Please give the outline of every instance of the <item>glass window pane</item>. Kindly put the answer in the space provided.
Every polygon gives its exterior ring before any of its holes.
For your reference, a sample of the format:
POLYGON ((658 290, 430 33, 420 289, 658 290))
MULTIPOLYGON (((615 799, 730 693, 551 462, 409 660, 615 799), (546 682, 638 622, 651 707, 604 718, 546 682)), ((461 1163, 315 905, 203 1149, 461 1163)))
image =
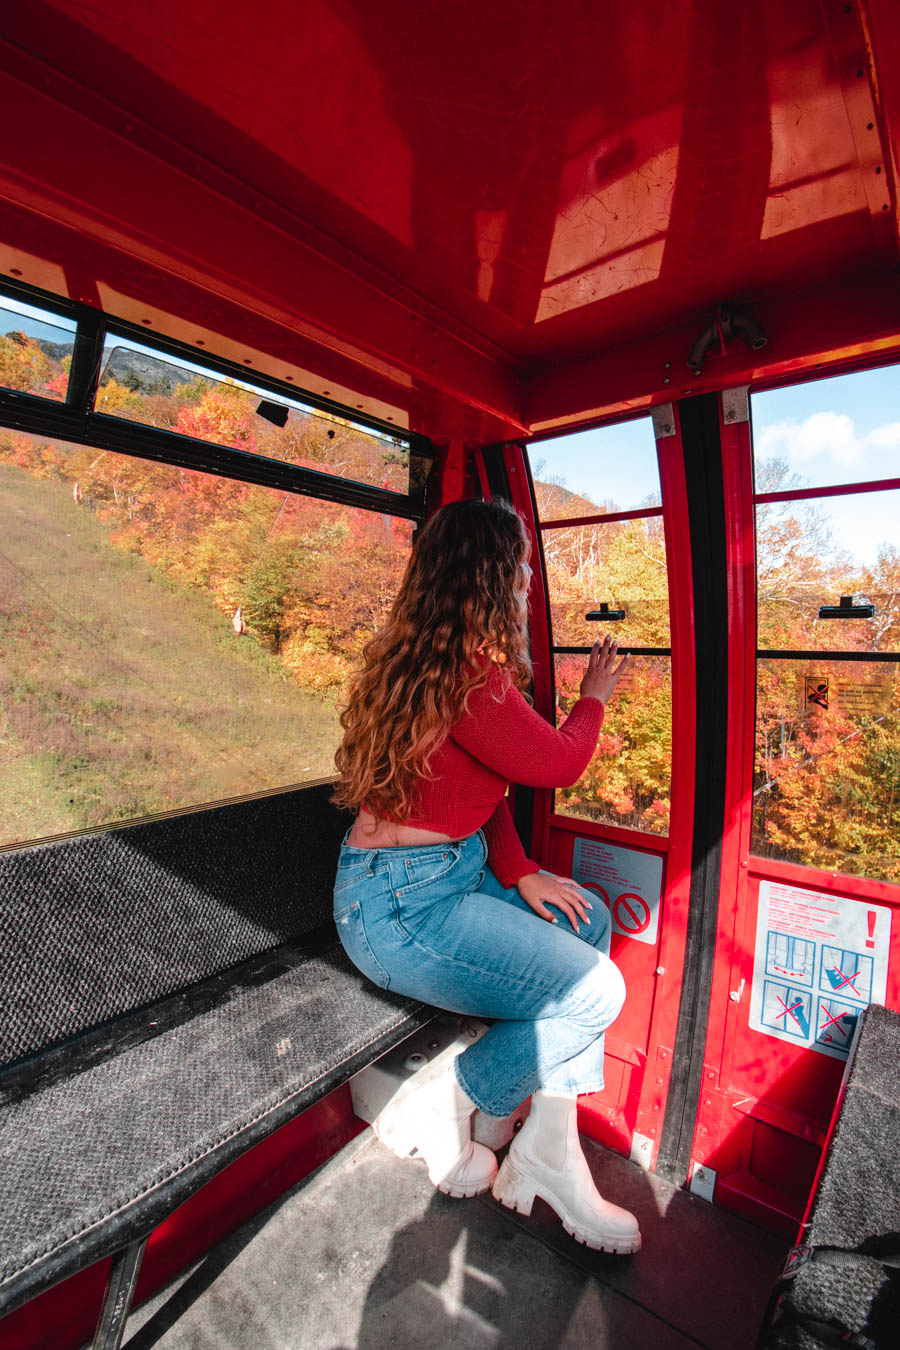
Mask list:
POLYGON ((375 433, 336 416, 329 416, 282 395, 274 395, 241 381, 227 380, 192 363, 161 357, 152 350, 111 336, 106 343, 96 411, 184 434, 207 441, 405 494, 410 491, 410 451, 403 439, 375 433))
POLYGON ((627 511, 661 504, 656 446, 651 418, 644 418, 534 443, 527 448, 534 484, 539 520, 565 519, 607 512, 627 511))
POLYGON ((816 487, 897 477, 900 446, 900 404, 897 366, 837 377, 751 395, 757 492, 781 491, 806 486, 816 487))
POLYGON ((807 650, 900 650, 900 552, 897 548, 900 490, 757 505, 758 628, 760 648, 807 650), (871 619, 818 618, 820 606, 838 607, 841 595, 872 602, 876 611, 871 619))
MULTIPOLYGON (((671 662, 668 657, 631 657, 629 670, 621 677, 615 696, 607 707, 597 750, 585 774, 574 786, 556 791, 554 808, 559 814, 622 826, 660 835, 668 834, 670 806, 672 750, 671 662)), ((584 657, 560 656, 556 658, 557 719, 561 721, 578 698, 578 688, 587 662, 584 657)))
POLYGON ((900 682, 894 662, 767 660, 758 662, 756 748, 752 850, 755 854, 878 879, 900 881, 900 682))
POLYGON ((0 386, 60 401, 65 401, 76 327, 74 321, 0 295, 0 386))
POLYGON ((331 776, 339 737, 338 708, 342 688, 366 641, 385 618, 410 551, 412 524, 395 518, 82 447, 0 431, 0 509, 6 522, 0 568, 0 845, 331 776))
POLYGON ((662 516, 590 526, 554 529, 543 534, 554 646, 586 646, 608 631, 623 645, 669 647, 670 639, 665 539, 662 516), (585 614, 599 610, 604 602, 612 610, 625 610, 624 621, 588 621, 585 614))

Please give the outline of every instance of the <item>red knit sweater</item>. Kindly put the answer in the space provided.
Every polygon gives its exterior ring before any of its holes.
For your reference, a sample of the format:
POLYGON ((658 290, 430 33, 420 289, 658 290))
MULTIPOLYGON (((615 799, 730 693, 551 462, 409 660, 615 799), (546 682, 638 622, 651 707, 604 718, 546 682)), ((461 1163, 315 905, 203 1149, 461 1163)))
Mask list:
POLYGON ((512 887, 523 875, 540 870, 538 864, 526 858, 504 797, 510 782, 546 789, 572 785, 585 770, 594 751, 604 715, 604 704, 595 698, 579 699, 562 725, 556 730, 528 704, 501 666, 494 664, 487 684, 470 695, 468 710, 453 727, 430 761, 430 779, 420 778, 413 813, 403 823, 460 838, 484 828, 490 866, 502 885, 512 887))

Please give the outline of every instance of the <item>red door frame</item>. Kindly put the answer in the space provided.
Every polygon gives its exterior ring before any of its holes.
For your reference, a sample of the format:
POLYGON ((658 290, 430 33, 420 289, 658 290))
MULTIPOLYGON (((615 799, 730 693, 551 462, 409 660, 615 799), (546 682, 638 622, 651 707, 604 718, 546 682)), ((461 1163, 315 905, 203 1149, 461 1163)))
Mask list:
MULTIPOLYGON (((726 778, 726 813, 716 947, 701 1094, 692 1149, 693 1169, 702 1164, 715 1175, 715 1201, 787 1236, 795 1236, 816 1174, 843 1071, 842 1062, 750 1031, 748 1020, 760 881, 779 881, 813 890, 900 907, 900 885, 836 873, 823 869, 750 855, 755 744, 756 664, 756 562, 752 422, 730 421, 721 416, 726 527, 730 692, 726 778)), ((900 961, 894 960, 889 970, 886 1003, 900 1009, 900 961)))

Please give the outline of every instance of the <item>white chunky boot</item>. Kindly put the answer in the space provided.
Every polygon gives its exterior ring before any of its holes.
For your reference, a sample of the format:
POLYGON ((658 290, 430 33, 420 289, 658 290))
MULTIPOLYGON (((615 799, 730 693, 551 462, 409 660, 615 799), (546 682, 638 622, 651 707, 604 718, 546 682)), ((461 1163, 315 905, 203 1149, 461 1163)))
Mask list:
POLYGON ((425 1159, 430 1180, 441 1192, 456 1198, 473 1196, 489 1190, 497 1173, 496 1158, 491 1150, 471 1139, 471 1117, 477 1109, 457 1082, 453 1068, 458 1047, 452 1046, 452 1055, 440 1054, 404 1084, 373 1123, 376 1136, 398 1157, 419 1156, 425 1159))
POLYGON ((567 1232, 590 1248, 622 1254, 631 1254, 640 1250, 641 1242, 637 1221, 629 1212, 603 1199, 597 1191, 581 1148, 577 1125, 577 1103, 575 1099, 538 1091, 533 1094, 530 1114, 514 1139, 493 1186, 494 1197, 504 1205, 525 1215, 530 1215, 535 1196, 542 1198, 559 1216, 567 1232))

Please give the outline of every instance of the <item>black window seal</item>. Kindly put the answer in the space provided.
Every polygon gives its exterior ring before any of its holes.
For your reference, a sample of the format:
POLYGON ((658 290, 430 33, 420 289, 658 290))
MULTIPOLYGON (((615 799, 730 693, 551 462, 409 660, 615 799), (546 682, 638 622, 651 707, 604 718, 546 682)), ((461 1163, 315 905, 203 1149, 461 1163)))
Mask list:
POLYGON ((412 458, 434 460, 434 451, 426 437, 360 414, 356 411, 218 357, 206 351, 200 354, 182 343, 31 286, 0 279, 0 294, 76 322, 72 366, 66 403, 19 391, 0 389, 0 425, 8 430, 61 440, 304 495, 420 522, 426 516, 426 489, 423 474, 418 490, 404 494, 346 479, 93 410, 106 339, 120 337, 166 357, 184 361, 218 375, 351 423, 365 432, 388 437, 408 447, 412 458))

